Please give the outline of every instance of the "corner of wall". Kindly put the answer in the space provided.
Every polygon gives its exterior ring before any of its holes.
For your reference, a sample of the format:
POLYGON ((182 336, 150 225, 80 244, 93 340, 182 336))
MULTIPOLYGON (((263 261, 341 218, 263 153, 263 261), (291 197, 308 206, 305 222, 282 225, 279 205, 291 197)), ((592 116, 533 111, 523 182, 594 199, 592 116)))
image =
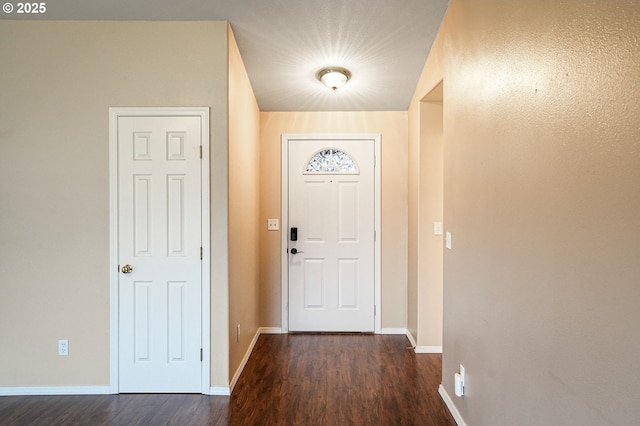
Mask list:
POLYGON ((230 382, 232 388, 237 377, 233 372, 241 371, 245 354, 249 353, 254 343, 252 339, 259 327, 260 231, 259 223, 260 169, 260 112, 240 53, 231 28, 229 24, 227 28, 228 40, 229 98, 228 102, 229 124, 228 146, 229 228, 229 314, 228 320, 229 372, 234 375, 230 382))

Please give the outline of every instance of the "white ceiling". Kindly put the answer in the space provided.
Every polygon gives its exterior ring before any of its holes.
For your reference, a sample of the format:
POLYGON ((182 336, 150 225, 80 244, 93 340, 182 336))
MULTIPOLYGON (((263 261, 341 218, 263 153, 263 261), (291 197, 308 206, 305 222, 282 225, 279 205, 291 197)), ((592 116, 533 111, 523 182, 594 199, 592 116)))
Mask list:
MULTIPOLYGON (((56 0, 47 3, 47 13, 38 17, 31 15, 28 19, 111 20, 228 20, 232 27, 261 111, 341 111, 358 110, 401 111, 406 110, 450 0, 156 0, 56 0), (343 66, 351 71, 352 77, 348 84, 334 93, 316 80, 315 73, 324 66, 343 66)), ((14 13, 1 18, 17 19, 24 17, 14 13)))

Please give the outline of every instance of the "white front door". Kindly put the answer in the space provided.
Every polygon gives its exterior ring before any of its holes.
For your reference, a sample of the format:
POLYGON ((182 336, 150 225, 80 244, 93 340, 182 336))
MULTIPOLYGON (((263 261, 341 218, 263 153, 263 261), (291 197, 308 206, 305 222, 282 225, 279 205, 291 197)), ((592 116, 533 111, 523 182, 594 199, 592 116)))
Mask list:
POLYGON ((375 227, 375 182, 374 178, 375 148, 371 140, 290 140, 288 148, 288 231, 288 245, 289 331, 347 332, 373 332, 375 325, 375 256, 374 249, 375 227))
POLYGON ((201 392, 201 385, 201 245, 201 162, 200 153, 202 141, 201 118, 192 116, 119 116, 117 120, 118 226, 118 304, 119 392, 201 392))

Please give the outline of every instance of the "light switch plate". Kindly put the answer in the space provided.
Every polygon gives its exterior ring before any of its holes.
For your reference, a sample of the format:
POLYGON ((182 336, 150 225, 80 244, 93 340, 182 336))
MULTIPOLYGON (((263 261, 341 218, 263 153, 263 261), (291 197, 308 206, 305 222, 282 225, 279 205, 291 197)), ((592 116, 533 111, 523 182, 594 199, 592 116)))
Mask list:
POLYGON ((445 237, 445 245, 447 249, 452 249, 452 236, 451 232, 446 232, 445 237))
POLYGON ((434 235, 438 236, 443 234, 443 223, 441 222, 434 222, 434 235))
POLYGON ((279 230, 279 219, 268 219, 268 230, 270 231, 274 231, 279 230))

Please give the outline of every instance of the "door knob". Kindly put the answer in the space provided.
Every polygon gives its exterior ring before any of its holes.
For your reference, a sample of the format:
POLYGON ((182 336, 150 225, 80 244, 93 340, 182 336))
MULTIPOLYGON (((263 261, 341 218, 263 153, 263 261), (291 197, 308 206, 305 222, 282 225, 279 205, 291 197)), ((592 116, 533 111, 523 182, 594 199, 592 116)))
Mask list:
POLYGON ((301 251, 299 251, 295 248, 293 248, 290 250, 292 254, 295 254, 293 255, 300 253, 304 253, 301 251))
POLYGON ((124 265, 121 270, 122 272, 122 273, 126 274, 131 273, 133 269, 131 265, 127 264, 128 265, 124 265))

